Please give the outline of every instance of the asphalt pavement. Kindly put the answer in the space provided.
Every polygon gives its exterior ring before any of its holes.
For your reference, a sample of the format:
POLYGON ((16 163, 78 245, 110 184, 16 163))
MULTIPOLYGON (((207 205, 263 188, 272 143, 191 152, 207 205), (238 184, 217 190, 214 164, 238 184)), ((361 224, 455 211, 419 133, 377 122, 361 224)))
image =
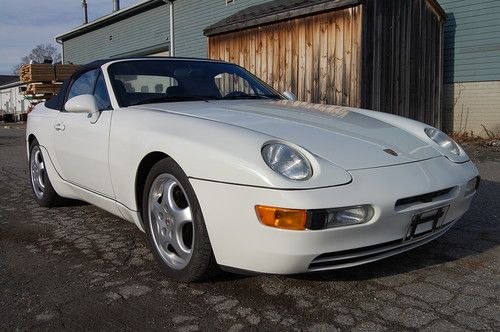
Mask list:
POLYGON ((191 284, 181 284, 169 280, 162 275, 147 247, 145 235, 133 225, 91 205, 81 204, 49 209, 39 207, 34 200, 29 184, 23 127, 8 129, 0 127, 0 330, 167 330, 171 331, 244 330, 366 331, 403 330, 452 331, 468 330, 500 331, 500 148, 468 145, 466 149, 479 167, 483 180, 472 208, 449 232, 437 240, 412 251, 367 265, 349 269, 294 276, 276 276, 272 275, 242 276, 226 273, 212 280, 191 284))

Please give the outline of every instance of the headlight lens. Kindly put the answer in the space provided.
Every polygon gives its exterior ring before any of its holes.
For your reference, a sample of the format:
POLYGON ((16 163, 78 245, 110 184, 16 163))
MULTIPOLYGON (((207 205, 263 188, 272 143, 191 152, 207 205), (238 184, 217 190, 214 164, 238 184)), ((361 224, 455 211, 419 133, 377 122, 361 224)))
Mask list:
POLYGON ((447 135, 441 131, 435 128, 429 127, 424 130, 428 137, 436 143, 445 151, 452 154, 456 155, 460 155, 460 149, 458 145, 447 135))
POLYGON ((312 210, 308 210, 308 219, 306 227, 311 230, 315 230, 353 225, 366 223, 372 219, 375 213, 373 207, 369 205, 363 205, 361 206, 357 206, 341 208, 312 210))
POLYGON ((371 219, 373 215, 373 209, 368 206, 361 206, 359 207, 354 207, 349 209, 337 211, 328 222, 328 227, 332 227, 348 225, 363 223, 371 219))
POLYGON ((295 149, 287 145, 280 143, 269 143, 262 148, 262 155, 264 160, 269 167, 277 173, 291 180, 308 180, 312 175, 312 168, 306 157, 301 153, 295 149))

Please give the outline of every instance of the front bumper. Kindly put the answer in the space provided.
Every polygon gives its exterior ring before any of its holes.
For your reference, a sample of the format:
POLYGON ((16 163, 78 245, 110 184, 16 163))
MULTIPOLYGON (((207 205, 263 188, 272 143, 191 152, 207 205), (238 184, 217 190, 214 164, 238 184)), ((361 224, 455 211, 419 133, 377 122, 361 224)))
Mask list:
POLYGON ((465 196, 466 183, 479 174, 472 162, 454 164, 444 157, 440 157, 415 163, 378 168, 350 171, 353 181, 348 185, 320 189, 300 190, 277 190, 227 184, 195 179, 191 181, 201 206, 212 246, 218 264, 237 269, 266 273, 289 274, 354 266, 390 256, 425 243, 443 234, 469 209, 474 193, 465 196), (350 206, 368 204, 374 206, 375 214, 371 221, 364 224, 321 230, 291 231, 268 227, 259 223, 255 211, 255 205, 264 205, 296 209, 320 209, 350 206), (419 213, 447 205, 447 211, 434 232, 403 242, 413 217, 419 213), (396 206, 397 201, 406 198, 444 190, 451 189, 445 193, 436 197, 430 202, 411 202, 407 204, 396 206))

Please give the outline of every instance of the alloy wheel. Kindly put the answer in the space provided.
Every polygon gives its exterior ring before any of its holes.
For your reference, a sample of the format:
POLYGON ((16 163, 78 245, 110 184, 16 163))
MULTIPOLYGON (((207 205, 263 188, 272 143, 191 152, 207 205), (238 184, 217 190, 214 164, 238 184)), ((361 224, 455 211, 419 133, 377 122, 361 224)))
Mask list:
POLYGON ((42 199, 44 193, 45 187, 45 183, 44 179, 46 170, 42 154, 39 146, 34 146, 31 151, 30 160, 30 165, 31 181, 34 193, 38 199, 42 199))
POLYGON ((148 204, 149 211, 148 216, 152 239, 153 244, 161 257, 169 267, 178 270, 185 268, 190 262, 192 254, 195 235, 192 211, 185 190, 177 179, 172 174, 164 173, 157 176, 153 182, 149 191, 148 204))

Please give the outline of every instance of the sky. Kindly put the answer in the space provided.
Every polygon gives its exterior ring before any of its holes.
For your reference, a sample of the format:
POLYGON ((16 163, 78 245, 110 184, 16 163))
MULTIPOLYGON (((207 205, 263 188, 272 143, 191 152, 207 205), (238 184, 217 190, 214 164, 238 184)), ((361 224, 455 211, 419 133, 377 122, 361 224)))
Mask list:
MULTIPOLYGON (((12 74, 14 66, 19 63, 22 57, 28 55, 35 46, 42 43, 51 43, 60 48, 59 44, 55 42, 54 37, 81 25, 83 20, 81 0, 0 0, 0 74, 12 74)), ((112 11, 112 0, 87 0, 89 16, 89 22, 108 14, 112 11)), ((143 0, 120 0, 121 9, 143 0)))

